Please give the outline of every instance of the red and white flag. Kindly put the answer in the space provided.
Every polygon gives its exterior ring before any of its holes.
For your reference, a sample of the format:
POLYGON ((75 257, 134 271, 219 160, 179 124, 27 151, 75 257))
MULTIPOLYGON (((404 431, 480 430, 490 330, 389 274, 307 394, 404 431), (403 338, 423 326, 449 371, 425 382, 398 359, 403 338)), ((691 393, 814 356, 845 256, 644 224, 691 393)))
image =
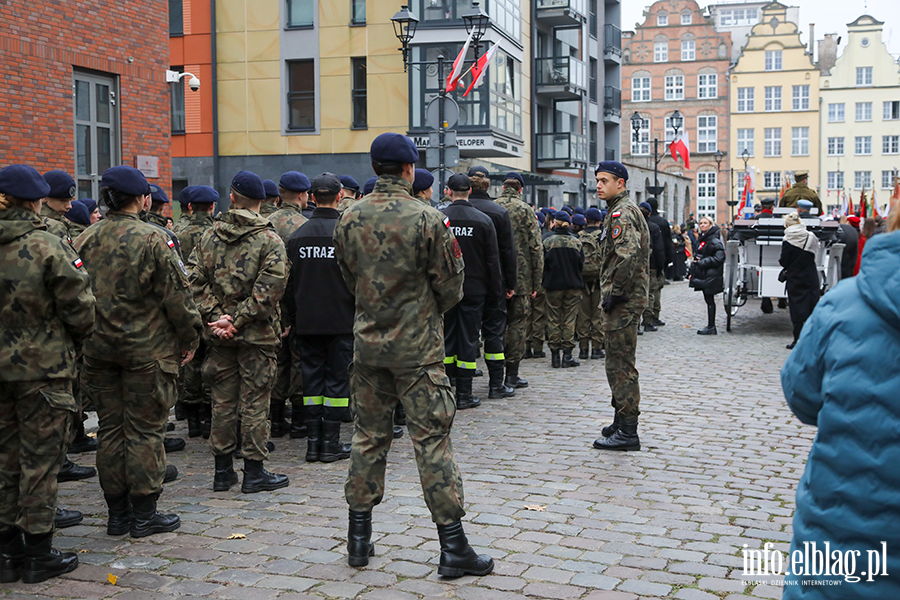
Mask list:
POLYGON ((678 137, 671 142, 669 146, 672 158, 677 161, 679 155, 682 158, 686 169, 690 169, 689 159, 690 161, 689 136, 688 132, 685 128, 678 137))
POLYGON ((463 46, 461 51, 455 60, 450 74, 447 79, 447 84, 446 91, 450 92, 455 90, 462 75, 465 61, 465 58, 473 37, 475 30, 473 27, 473 30, 469 35, 463 46))
POLYGON ((487 51, 485 55, 478 59, 477 64, 471 68, 473 80, 463 95, 465 97, 476 87, 480 86, 487 72, 487 70, 499 46, 495 44, 487 51))

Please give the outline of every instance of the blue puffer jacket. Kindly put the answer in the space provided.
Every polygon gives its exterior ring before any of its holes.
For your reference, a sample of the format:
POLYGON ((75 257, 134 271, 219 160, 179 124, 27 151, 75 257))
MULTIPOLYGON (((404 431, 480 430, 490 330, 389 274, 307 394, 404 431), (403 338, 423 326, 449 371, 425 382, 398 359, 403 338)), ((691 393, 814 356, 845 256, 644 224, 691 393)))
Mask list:
POLYGON ((858 550, 855 573, 869 572, 868 550, 882 551, 881 541, 887 542, 887 576, 875 576, 870 583, 866 575, 857 584, 845 581, 839 586, 799 585, 795 576, 787 576, 783 599, 900 599, 900 372, 900 232, 877 236, 868 242, 858 277, 842 281, 823 297, 802 331, 799 341, 781 371, 783 391, 791 410, 804 423, 818 426, 818 432, 797 490, 791 550, 803 550, 803 542, 815 542, 819 550, 829 541, 832 552, 858 550))

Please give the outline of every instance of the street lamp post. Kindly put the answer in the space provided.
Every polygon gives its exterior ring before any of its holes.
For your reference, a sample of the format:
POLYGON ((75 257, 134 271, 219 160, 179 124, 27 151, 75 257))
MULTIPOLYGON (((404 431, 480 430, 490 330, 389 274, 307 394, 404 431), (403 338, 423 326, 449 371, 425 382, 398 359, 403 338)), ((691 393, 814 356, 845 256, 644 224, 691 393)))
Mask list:
MULTIPOLYGON (((717 150, 714 156, 715 160, 717 164, 717 181, 716 190, 718 190, 719 180, 719 175, 721 172, 721 165, 722 161, 727 154, 721 150, 717 150)), ((725 203, 730 207, 731 221, 733 224, 734 218, 734 203, 730 194, 728 198, 725 203)), ((730 184, 730 177, 729 179, 729 186, 730 184)))
POLYGON ((409 43, 414 37, 419 20, 413 12, 409 10, 408 5, 402 5, 401 10, 396 13, 391 19, 395 35, 401 43, 400 51, 402 52, 403 60, 404 72, 407 72, 409 51, 409 43))
POLYGON ((490 22, 490 17, 480 8, 478 0, 474 0, 470 11, 466 13, 461 17, 465 25, 467 34, 472 34, 472 38, 474 43, 474 58, 477 63, 479 57, 480 47, 480 41, 484 35, 490 22))
MULTIPOLYGON (((654 185, 647 187, 646 191, 656 198, 662 193, 663 187, 659 185, 658 176, 658 165, 664 155, 660 156, 658 152, 659 139, 655 137, 653 141, 654 153, 654 185)), ((640 143, 640 135, 643 124, 643 118, 638 112, 634 112, 630 119, 633 131, 633 139, 635 143, 640 143)), ((679 131, 683 124, 683 117, 679 111, 675 110, 671 118, 672 125, 674 132, 673 140, 677 136, 679 131)))

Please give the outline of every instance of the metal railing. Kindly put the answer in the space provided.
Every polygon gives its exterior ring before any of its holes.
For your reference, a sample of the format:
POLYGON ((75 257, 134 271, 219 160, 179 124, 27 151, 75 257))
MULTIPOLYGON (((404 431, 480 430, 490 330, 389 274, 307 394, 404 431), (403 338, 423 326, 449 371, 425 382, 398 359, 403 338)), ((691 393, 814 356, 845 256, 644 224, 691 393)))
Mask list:
POLYGON ((616 153, 615 149, 607 148, 605 148, 605 160, 616 160, 616 153))
POLYGON ((583 90, 587 89, 587 64, 573 57, 554 57, 552 58, 538 58, 535 65, 537 85, 554 86, 571 85, 583 90))
POLYGON ((537 160, 542 161, 560 161, 588 163, 588 141, 586 136, 572 133, 537 133, 536 137, 537 145, 537 160))
POLYGON ((618 89, 611 86, 604 86, 604 101, 603 106, 604 110, 604 114, 612 114, 621 116, 621 90, 618 89))
POLYGON ((604 53, 622 55, 621 29, 613 24, 604 24, 604 53))
POLYGON ((537 10, 546 9, 564 9, 568 8, 576 12, 582 16, 586 16, 588 14, 587 7, 587 0, 537 0, 537 10))

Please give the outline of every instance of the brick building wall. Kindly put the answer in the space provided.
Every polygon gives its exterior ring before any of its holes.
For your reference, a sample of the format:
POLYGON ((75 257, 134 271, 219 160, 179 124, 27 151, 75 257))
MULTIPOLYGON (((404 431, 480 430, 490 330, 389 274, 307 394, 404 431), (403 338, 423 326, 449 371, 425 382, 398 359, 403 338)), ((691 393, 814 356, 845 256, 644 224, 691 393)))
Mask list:
MULTIPOLYGON (((0 106, 0 166, 18 163, 30 164, 41 172, 61 168, 76 177, 75 106, 74 80, 75 72, 112 77, 115 96, 110 96, 116 131, 113 164, 135 165, 136 155, 158 158, 158 177, 148 180, 169 192, 171 185, 170 136, 170 95, 165 79, 169 50, 167 6, 158 0, 130 0, 126 2, 110 2, 106 0, 84 0, 74 3, 39 0, 7 0, 0 4, 0 79, 3 83, 0 106)), ((90 173, 82 173, 84 185, 90 184, 90 173)))

